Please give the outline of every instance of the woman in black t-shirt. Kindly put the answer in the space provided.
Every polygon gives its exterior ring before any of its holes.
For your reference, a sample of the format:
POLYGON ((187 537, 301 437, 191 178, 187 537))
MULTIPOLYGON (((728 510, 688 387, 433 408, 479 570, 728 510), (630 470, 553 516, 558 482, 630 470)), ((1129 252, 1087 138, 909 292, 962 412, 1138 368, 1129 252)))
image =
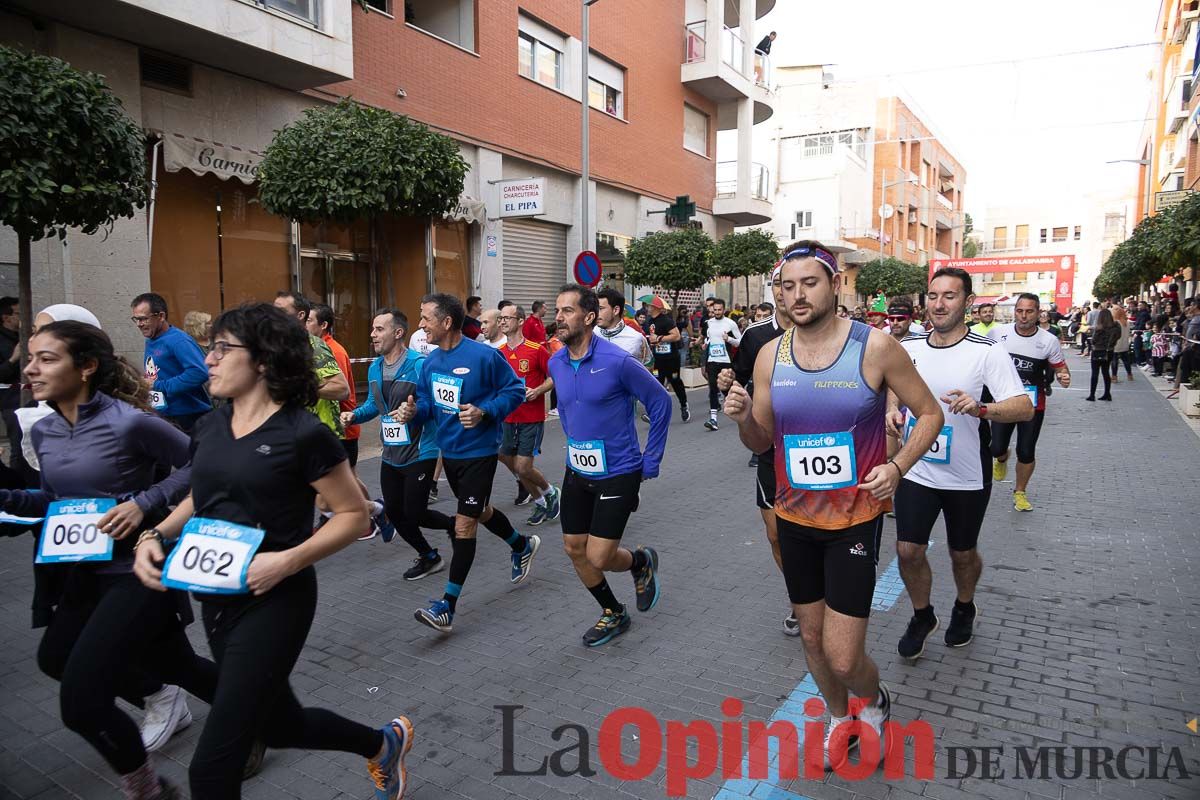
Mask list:
POLYGON ((273 305, 256 304, 225 312, 213 325, 213 346, 206 359, 212 393, 232 401, 199 421, 192 443, 192 492, 162 524, 139 537, 135 565, 136 575, 150 588, 179 587, 193 591, 201 603, 204 626, 218 670, 216 694, 189 769, 192 800, 239 798, 243 768, 257 734, 268 747, 356 752, 366 758, 379 797, 396 798, 404 794, 404 756, 412 746, 412 724, 403 716, 376 730, 326 710, 301 707, 287 680, 302 650, 315 614, 317 595, 315 563, 355 541, 367 522, 360 492, 337 438, 306 408, 318 398, 308 334, 273 305), (318 491, 336 515, 314 533, 312 528, 313 502, 318 491), (173 546, 164 562, 164 542, 173 546))

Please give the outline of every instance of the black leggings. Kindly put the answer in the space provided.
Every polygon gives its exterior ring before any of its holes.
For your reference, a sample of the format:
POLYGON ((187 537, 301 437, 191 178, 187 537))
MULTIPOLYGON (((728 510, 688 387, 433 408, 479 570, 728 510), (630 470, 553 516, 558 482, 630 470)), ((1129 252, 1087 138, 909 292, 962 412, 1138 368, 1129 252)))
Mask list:
POLYGON ((434 551, 420 531, 420 527, 436 530, 453 531, 454 519, 438 511, 428 509, 429 492, 437 459, 430 459, 399 467, 382 461, 380 471, 380 483, 386 515, 393 524, 400 537, 422 556, 426 556, 434 551))
POLYGON ((1104 384, 1104 395, 1109 395, 1111 391, 1110 362, 1114 371, 1116 366, 1113 362, 1113 356, 1106 352, 1093 352, 1091 363, 1090 396, 1094 397, 1096 393, 1098 378, 1102 373, 1104 384))
POLYGON ((1007 454, 1014 431, 1017 435, 1016 455, 1019 463, 1028 464, 1034 463, 1036 446, 1044 418, 1044 410, 1036 411, 1031 420, 1017 423, 991 423, 991 454, 995 459, 1007 454))
POLYGON ((209 644, 216 661, 217 677, 211 708, 188 769, 192 800, 239 799, 243 770, 257 733, 268 747, 351 752, 372 759, 383 744, 381 731, 349 720, 327 710, 301 707, 289 683, 289 676, 303 648, 314 617, 317 600, 316 572, 311 566, 286 579, 262 597, 240 597, 233 602, 204 602, 202 615, 209 644))
POLYGON ((144 587, 133 574, 100 575, 89 565, 75 565, 67 583, 59 605, 44 634, 37 653, 38 668, 48 676, 60 681, 60 705, 63 724, 86 739, 120 775, 132 773, 147 761, 138 726, 113 702, 118 696, 140 707, 145 696, 160 689, 163 681, 178 685, 205 701, 212 698, 217 672, 214 663, 195 654, 176 615, 180 598, 177 592, 159 593, 144 587))
POLYGON ((1113 351, 1110 364, 1110 372, 1113 377, 1117 377, 1119 369, 1119 363, 1123 362, 1128 378, 1132 380, 1132 354, 1129 349, 1124 351, 1113 351))
POLYGON ((706 376, 708 381, 709 393, 709 403, 710 411, 715 412, 719 409, 719 394, 717 382, 719 375, 722 370, 731 368, 731 364, 724 362, 715 362, 709 361, 706 366, 706 376))
POLYGON ((665 387, 668 383, 673 389, 680 402, 681 408, 688 405, 685 387, 680 376, 681 362, 679 354, 675 355, 656 359, 655 368, 659 380, 665 387))

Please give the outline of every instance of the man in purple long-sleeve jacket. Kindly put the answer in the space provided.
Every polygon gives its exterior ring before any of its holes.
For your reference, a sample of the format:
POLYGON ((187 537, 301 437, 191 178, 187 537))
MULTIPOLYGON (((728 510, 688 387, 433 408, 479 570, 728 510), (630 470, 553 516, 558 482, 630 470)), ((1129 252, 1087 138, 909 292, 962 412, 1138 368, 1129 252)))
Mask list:
POLYGON ((657 477, 666 444, 671 408, 670 396, 645 367, 621 348, 592 333, 600 311, 597 295, 590 289, 570 283, 557 295, 557 333, 566 346, 549 360, 549 371, 557 390, 560 418, 568 443, 567 469, 562 488, 561 521, 565 548, 582 582, 603 609, 602 617, 582 636, 585 646, 600 646, 626 631, 632 622, 626 608, 615 599, 604 572, 631 572, 635 582, 638 611, 646 612, 655 606, 662 590, 658 578, 658 553, 648 546, 633 551, 619 546, 630 514, 638 509, 640 481, 657 477), (641 451, 634 419, 635 399, 644 405, 652 422, 645 451, 641 451))

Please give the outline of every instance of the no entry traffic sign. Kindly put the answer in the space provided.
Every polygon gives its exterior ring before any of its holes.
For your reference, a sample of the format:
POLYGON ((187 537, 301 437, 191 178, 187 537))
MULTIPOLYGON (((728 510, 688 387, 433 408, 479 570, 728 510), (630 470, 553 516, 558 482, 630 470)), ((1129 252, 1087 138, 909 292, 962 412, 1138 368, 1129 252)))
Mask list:
POLYGON ((585 250, 580 253, 575 260, 573 270, 576 281, 581 285, 594 288, 600 283, 602 275, 601 263, 598 256, 595 252, 585 250))

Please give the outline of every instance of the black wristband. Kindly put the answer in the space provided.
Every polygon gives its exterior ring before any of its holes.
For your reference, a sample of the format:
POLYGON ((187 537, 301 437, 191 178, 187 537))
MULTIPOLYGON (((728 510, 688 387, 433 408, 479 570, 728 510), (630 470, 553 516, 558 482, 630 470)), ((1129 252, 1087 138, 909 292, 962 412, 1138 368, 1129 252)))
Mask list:
POLYGON ((905 474, 898 464, 893 459, 889 459, 887 463, 891 464, 892 466, 896 467, 900 479, 903 479, 905 474))

